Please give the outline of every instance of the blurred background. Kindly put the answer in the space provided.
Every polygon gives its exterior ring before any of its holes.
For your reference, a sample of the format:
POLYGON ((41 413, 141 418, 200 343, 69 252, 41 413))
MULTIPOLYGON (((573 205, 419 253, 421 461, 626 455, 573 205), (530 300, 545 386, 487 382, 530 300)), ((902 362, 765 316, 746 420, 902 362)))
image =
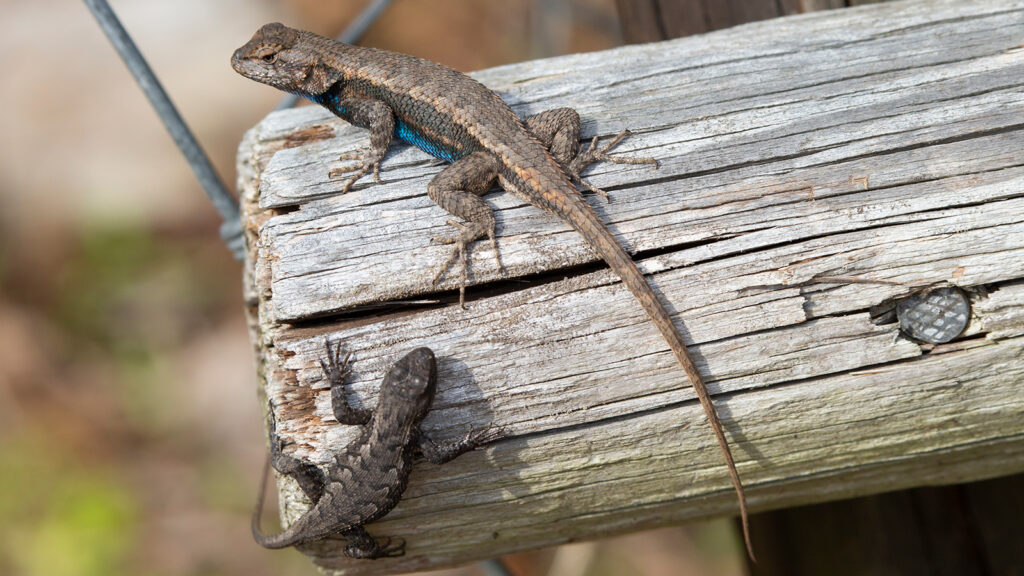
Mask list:
MULTIPOLYGON (((318 573, 300 552, 259 549, 249 535, 249 518, 266 449, 257 397, 253 356, 243 317, 239 264, 232 259, 218 235, 219 220, 182 157, 83 3, 74 0, 0 0, 0 60, 5 79, 0 86, 0 441, 0 574, 20 576, 119 575, 310 575, 318 573)), ((113 0, 112 4, 229 186, 233 188, 235 149, 243 133, 273 108, 282 94, 236 75, 228 58, 262 23, 279 21, 334 37, 364 8, 366 0, 113 0)), ((532 1, 396 0, 363 38, 362 44, 415 54, 467 71, 539 57, 612 48, 623 42, 615 0, 532 1)), ((601 575, 608 574, 740 574, 743 564, 732 525, 718 521, 514 556, 506 561, 515 574, 601 575)), ((473 566, 444 574, 482 574, 473 566)))

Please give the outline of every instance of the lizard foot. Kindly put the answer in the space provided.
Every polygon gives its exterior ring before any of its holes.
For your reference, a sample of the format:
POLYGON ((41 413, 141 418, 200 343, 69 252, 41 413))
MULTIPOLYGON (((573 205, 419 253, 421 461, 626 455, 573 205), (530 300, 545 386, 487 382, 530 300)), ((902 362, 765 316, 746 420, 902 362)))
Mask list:
POLYGON ((344 549, 345 555, 352 558, 363 559, 373 559, 385 557, 399 557, 405 555, 405 541, 399 537, 396 542, 389 537, 385 537, 383 546, 371 537, 363 530, 360 535, 346 534, 349 543, 344 549))
POLYGON ((657 168, 658 164, 656 159, 649 157, 640 157, 632 158, 610 155, 610 150, 616 146, 624 139, 632 133, 628 130, 623 130, 601 149, 597 148, 598 137, 594 137, 586 149, 578 154, 567 169, 571 179, 585 187, 588 191, 598 194, 607 201, 611 201, 607 192, 591 184, 581 176, 581 172, 590 164, 597 161, 606 161, 621 164, 649 164, 657 168))
POLYGON ((378 557, 399 557, 405 555, 405 540, 397 537, 397 541, 393 543, 391 537, 385 537, 386 543, 380 547, 378 557))
POLYGON ((481 430, 471 429, 459 440, 436 443, 425 434, 421 435, 419 449, 425 460, 438 465, 448 462, 461 455, 502 438, 505 430, 491 426, 481 430))
POLYGON ((501 439, 506 435, 504 428, 493 426, 488 426, 479 430, 472 428, 467 432, 461 440, 449 446, 449 450, 454 451, 456 456, 471 451, 501 439))
POLYGON ((441 267, 432 280, 432 284, 436 284, 440 281, 455 262, 459 262, 460 273, 459 298, 460 306, 464 308, 465 288, 468 282, 469 264, 469 246, 476 240, 485 235, 489 238, 495 256, 498 272, 503 273, 504 269, 497 246, 493 228, 488 229, 483 225, 471 222, 467 224, 452 220, 448 220, 447 224, 459 230, 459 234, 452 237, 436 237, 432 239, 433 242, 443 244, 452 244, 453 248, 449 257, 441 267))
POLYGON ((476 448, 491 443, 504 437, 505 431, 499 427, 490 426, 478 431, 471 429, 464 438, 463 442, 476 448))
POLYGON ((350 362, 352 354, 344 350, 344 347, 340 341, 333 349, 329 341, 325 338, 326 360, 320 358, 319 363, 325 376, 332 386, 337 385, 342 385, 347 377, 351 373, 350 362))
POLYGON ((366 424, 371 419, 371 413, 368 409, 357 408, 349 404, 345 391, 345 383, 348 376, 351 372, 350 363, 352 354, 344 350, 342 343, 338 343, 333 349, 329 341, 325 339, 326 360, 320 359, 319 364, 330 386, 332 412, 339 424, 358 425, 366 424))
POLYGON ((342 160, 357 160, 358 163, 331 170, 328 175, 329 178, 334 178, 340 175, 354 171, 355 173, 344 182, 341 193, 347 193, 351 187, 358 179, 372 170, 373 174, 374 180, 378 184, 382 183, 379 174, 380 167, 383 157, 372 149, 365 149, 365 150, 343 154, 337 159, 342 160))

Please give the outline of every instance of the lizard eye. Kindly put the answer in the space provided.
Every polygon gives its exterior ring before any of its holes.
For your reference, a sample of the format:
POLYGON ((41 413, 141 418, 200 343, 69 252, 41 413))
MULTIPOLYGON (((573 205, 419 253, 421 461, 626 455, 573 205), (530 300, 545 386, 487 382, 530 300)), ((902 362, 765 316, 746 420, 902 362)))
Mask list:
POLYGON ((252 58, 261 60, 265 63, 272 63, 276 61, 280 52, 280 50, 272 46, 266 45, 258 47, 251 55, 252 58))

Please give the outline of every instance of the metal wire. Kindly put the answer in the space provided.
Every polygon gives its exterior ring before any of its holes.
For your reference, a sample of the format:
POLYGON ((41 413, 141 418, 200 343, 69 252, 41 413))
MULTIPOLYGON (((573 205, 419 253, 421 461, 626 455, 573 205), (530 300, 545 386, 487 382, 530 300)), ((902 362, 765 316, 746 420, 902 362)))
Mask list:
POLYGON ((244 247, 238 203, 225 186, 215 171, 211 163, 144 58, 118 19, 106 0, 83 0, 86 4, 138 83, 192 169, 223 221, 220 230, 221 236, 236 259, 242 260, 244 256, 244 247))
MULTIPOLYGON (((152 70, 106 0, 83 0, 86 4, 147 97, 174 141, 185 158, 222 219, 220 235, 237 260, 244 259, 244 244, 238 203, 215 171, 209 159, 174 105, 152 70)), ((393 0, 373 0, 341 34, 339 40, 349 43, 357 41, 393 0)), ((280 102, 276 109, 289 108, 297 102, 298 96, 289 95, 280 102)))
MULTIPOLYGON (((205 153, 148 64, 106 0, 83 0, 88 7, 152 105, 169 133, 186 159, 223 221, 219 233, 237 260, 244 259, 244 247, 238 202, 223 184, 205 153)), ((393 0, 373 0, 338 37, 341 42, 355 43, 393 0)), ((481 566, 489 576, 512 576, 499 558, 481 562, 481 566)), ((289 108, 298 101, 298 96, 288 95, 275 109, 289 108)))
MULTIPOLYGON (((337 40, 351 44, 357 42, 382 13, 393 0, 373 0, 349 25, 341 34, 337 36, 337 40)), ((293 107, 300 99, 299 95, 287 94, 279 103, 274 110, 281 110, 293 107)))

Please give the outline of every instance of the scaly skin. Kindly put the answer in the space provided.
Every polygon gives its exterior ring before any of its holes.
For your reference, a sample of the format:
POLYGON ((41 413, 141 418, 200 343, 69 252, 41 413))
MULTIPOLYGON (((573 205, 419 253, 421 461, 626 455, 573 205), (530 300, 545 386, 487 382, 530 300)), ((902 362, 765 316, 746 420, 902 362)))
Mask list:
POLYGON ((429 411, 436 392, 437 371, 434 353, 429 348, 417 348, 395 363, 386 375, 381 385, 377 410, 373 412, 348 406, 344 391, 344 382, 348 372, 348 357, 342 358, 340 345, 333 349, 327 344, 327 359, 320 362, 331 388, 333 414, 340 424, 361 426, 359 435, 322 471, 317 467, 283 454, 275 423, 270 426, 270 453, 252 520, 252 533, 257 543, 264 547, 275 549, 312 542, 334 534, 341 534, 348 542, 344 551, 349 557, 370 559, 404 554, 404 542, 387 540, 382 544, 373 539, 363 526, 384 516, 396 506, 407 485, 415 453, 420 453, 430 462, 441 464, 498 437, 498 430, 469 431, 460 441, 436 444, 421 432, 420 424, 429 411), (302 516, 281 533, 266 536, 259 528, 266 478, 270 465, 280 472, 293 477, 313 504, 302 516))
POLYGON ((428 193, 440 206, 466 223, 449 222, 461 231, 455 238, 441 240, 455 245, 451 256, 435 279, 435 283, 457 258, 461 263, 460 303, 466 282, 468 263, 466 254, 469 244, 486 234, 494 245, 494 213, 480 198, 497 179, 500 186, 562 219, 579 232, 621 279, 659 329, 692 384, 720 446, 737 493, 747 553, 753 558, 744 491, 723 429, 705 385, 675 325, 639 269, 573 185, 575 179, 598 193, 578 176, 587 164, 599 159, 630 163, 654 163, 648 159, 623 159, 604 154, 627 133, 620 134, 609 147, 578 154, 579 117, 570 109, 561 109, 527 119, 525 124, 494 92, 460 72, 430 61, 382 50, 353 46, 278 24, 268 24, 232 56, 234 70, 254 80, 310 98, 346 120, 371 131, 371 148, 362 154, 343 190, 372 170, 375 178, 392 136, 399 137, 437 157, 454 163, 428 184, 428 193))

